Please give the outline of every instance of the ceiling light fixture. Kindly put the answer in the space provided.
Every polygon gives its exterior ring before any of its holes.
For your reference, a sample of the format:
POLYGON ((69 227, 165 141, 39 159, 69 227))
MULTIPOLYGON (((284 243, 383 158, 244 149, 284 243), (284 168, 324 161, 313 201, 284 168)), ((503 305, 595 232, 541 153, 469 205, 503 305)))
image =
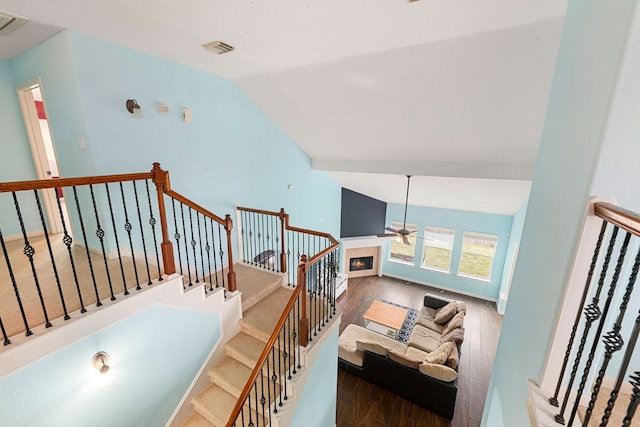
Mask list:
POLYGON ((100 351, 93 356, 92 362, 92 366, 96 369, 102 374, 106 374, 110 368, 108 365, 109 361, 109 356, 105 351, 100 351))
POLYGON ((29 21, 28 19, 12 15, 4 12, 0 12, 0 35, 5 36, 7 35, 17 28, 29 21))
POLYGON ((205 49, 218 54, 221 54, 230 52, 234 50, 234 47, 231 46, 221 41, 216 41, 202 45, 205 49))
POLYGON ((128 112, 131 113, 134 118, 140 118, 144 117, 140 106, 135 99, 128 99, 125 104, 128 112))

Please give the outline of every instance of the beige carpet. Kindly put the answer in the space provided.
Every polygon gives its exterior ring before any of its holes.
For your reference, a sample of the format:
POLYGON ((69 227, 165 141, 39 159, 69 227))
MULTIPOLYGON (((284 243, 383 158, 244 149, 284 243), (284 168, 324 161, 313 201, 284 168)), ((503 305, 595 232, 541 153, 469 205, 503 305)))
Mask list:
MULTIPOLYGON (((30 329, 46 322, 29 259, 24 254, 24 240, 14 240, 6 243, 12 269, 30 329)), ((84 307, 95 305, 98 299, 103 300, 111 297, 105 264, 103 257, 92 252, 88 258, 85 248, 78 246, 72 246, 72 254, 84 307), (89 262, 92 266, 98 293, 97 299, 89 262)), ((48 318, 52 320, 64 316, 64 311, 48 248, 44 236, 29 238, 30 245, 35 249, 34 264, 48 318)), ((0 317, 9 336, 26 331, 4 254, 0 249, 0 317)), ((71 313, 81 308, 80 301, 67 248, 62 242, 62 235, 50 236, 56 267, 67 311, 71 313)), ((138 279, 134 273, 134 264, 132 258, 123 254, 122 261, 124 280, 118 259, 108 260, 107 264, 114 295, 124 292, 125 286, 133 293, 138 283, 145 288, 149 280, 146 267, 142 260, 136 260, 138 279)), ((152 281, 158 277, 157 265, 149 265, 149 273, 152 281)))
MULTIPOLYGON (((621 426, 626 415, 627 408, 630 400, 631 386, 625 382, 617 398, 607 425, 614 426, 621 426)), ((610 397, 611 389, 607 388, 603 386, 600 391, 596 400, 594 408, 587 426, 599 426, 603 415, 610 397)), ((640 417, 637 410, 631 421, 630 426, 635 427, 640 427, 640 417)), ((579 406, 578 411, 579 420, 583 421, 587 408, 584 406, 579 406)))

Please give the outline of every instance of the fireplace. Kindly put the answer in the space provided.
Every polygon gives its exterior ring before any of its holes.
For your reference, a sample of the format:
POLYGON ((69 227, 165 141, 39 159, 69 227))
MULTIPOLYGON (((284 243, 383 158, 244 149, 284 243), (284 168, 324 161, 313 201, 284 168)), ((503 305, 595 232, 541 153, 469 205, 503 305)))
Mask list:
POLYGON ((354 271, 369 270, 373 269, 373 256, 363 256, 359 257, 350 258, 349 263, 349 271, 354 271))
POLYGON ((385 239, 375 237, 347 238, 343 238, 342 242, 344 250, 342 253, 342 264, 349 278, 362 277, 382 274, 381 267, 381 253, 382 245, 385 241, 385 239))

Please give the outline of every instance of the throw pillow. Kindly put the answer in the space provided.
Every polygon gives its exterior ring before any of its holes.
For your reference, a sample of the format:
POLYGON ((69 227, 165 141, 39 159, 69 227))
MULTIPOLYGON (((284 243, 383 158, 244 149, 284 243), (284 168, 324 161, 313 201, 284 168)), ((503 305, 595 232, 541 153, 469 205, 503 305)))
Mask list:
POLYGON ((452 301, 444 306, 436 312, 435 316, 434 321, 439 324, 444 324, 450 320, 456 313, 456 302, 452 301))
POLYGON ((464 338, 464 329, 462 328, 456 328, 447 334, 442 336, 441 341, 442 342, 454 342, 458 345, 459 345, 463 342, 464 338))
POLYGON ((424 374, 439 380, 446 382, 452 382, 457 378, 458 374, 455 370, 448 367, 448 366, 423 362, 418 368, 420 372, 424 374))
POLYGON ((453 342, 443 342, 436 350, 430 353, 425 357, 424 361, 429 363, 438 364, 444 364, 448 357, 451 351, 452 347, 455 346, 453 342))
POLYGON ((466 316, 466 304, 463 302, 459 302, 457 303, 457 307, 456 309, 457 313, 463 312, 466 316))
POLYGON ((444 365, 449 367, 453 369, 456 369, 458 365, 459 361, 459 353, 458 349, 456 345, 453 345, 453 346, 449 355, 447 359, 444 364, 444 365))
POLYGON ((424 361, 425 358, 428 354, 429 353, 417 348, 409 346, 407 349, 406 353, 407 357, 417 360, 424 361))
POLYGON ((395 350, 388 350, 388 358, 395 362, 413 369, 417 369, 419 365, 423 362, 423 359, 416 359, 412 358, 407 354, 403 354, 395 350))
POLYGON ((358 351, 364 352, 365 350, 383 356, 387 356, 388 352, 388 349, 380 344, 374 341, 366 340, 356 340, 356 347, 358 351))
POLYGON ((442 331, 442 336, 446 335, 453 330, 457 328, 459 328, 463 326, 464 317, 464 313, 458 313, 447 323, 442 331))

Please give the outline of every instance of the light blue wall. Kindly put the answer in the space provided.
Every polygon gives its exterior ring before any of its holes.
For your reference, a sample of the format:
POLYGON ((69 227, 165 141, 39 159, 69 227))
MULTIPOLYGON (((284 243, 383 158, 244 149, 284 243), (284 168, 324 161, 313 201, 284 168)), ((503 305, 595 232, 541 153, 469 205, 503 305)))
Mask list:
POLYGON ((501 295, 507 291, 509 276, 512 266, 515 267, 515 263, 517 263, 517 259, 514 259, 514 253, 519 246, 521 239, 528 204, 526 201, 521 208, 516 213, 513 217, 512 226, 510 233, 508 248, 505 256, 505 260, 499 292, 497 307, 498 313, 504 313, 506 306, 506 302, 502 299, 501 295))
POLYGON ((330 232, 337 236, 339 232, 340 188, 327 174, 311 170, 310 158, 231 81, 200 71, 76 33, 70 33, 71 42, 86 119, 87 135, 97 174, 146 171, 150 169, 152 162, 159 161, 163 168, 170 171, 172 188, 220 215, 228 213, 235 219, 234 208, 238 205, 278 211, 282 206, 290 213, 292 225, 330 232), (127 98, 135 98, 143 109, 144 119, 133 119, 123 106, 127 98), (192 110, 193 123, 186 123, 181 120, 181 111, 184 106, 192 110), (161 115, 156 111, 159 102, 169 105, 170 115, 161 115), (292 190, 287 190, 288 184, 294 185, 292 190))
POLYGON ((322 346, 310 373, 302 394, 299 398, 297 407, 290 424, 291 427, 330 427, 336 425, 337 378, 338 338, 338 329, 336 329, 322 346))
MULTIPOLYGON (((8 61, 0 60, 0 117, 2 117, 2 125, 0 125, 0 181, 14 181, 35 179, 36 175, 22 116, 16 93, 16 88, 8 61)), ((2 233, 4 237, 13 236, 20 234, 19 224, 16 218, 13 200, 10 194, 0 194, 0 224, 2 224, 2 233)), ((24 212, 27 229, 31 231, 41 228, 36 212, 24 212)), ((20 197, 19 202, 26 201, 25 197, 20 197)))
POLYGON ((137 426, 154 426, 165 425, 215 343, 220 338, 220 323, 217 315, 162 306, 152 306, 24 368, 0 380, 0 424, 10 426, 137 426), (110 372, 114 375, 111 383, 101 387, 96 384, 96 378, 100 375, 91 365, 92 356, 99 351, 106 351, 110 356, 110 372))
MULTIPOLYGON (((389 243, 384 250, 383 273, 421 282, 431 283, 436 286, 477 296, 486 299, 497 300, 512 223, 512 216, 507 216, 443 209, 409 206, 407 213, 407 223, 418 224, 418 237, 423 237, 424 226, 437 226, 456 230, 450 273, 445 273, 420 267, 423 250, 421 244, 422 240, 418 240, 413 266, 389 260, 389 243), (498 244, 492 268, 491 282, 462 277, 457 275, 464 231, 468 231, 498 235, 498 244)), ((402 221, 404 214, 404 205, 394 204, 387 204, 386 224, 390 225, 392 221, 402 221)))
MULTIPOLYGON (((539 381, 548 351, 564 290, 572 264, 583 216, 599 156, 607 158, 607 152, 601 150, 602 136, 607 123, 608 111, 615 86, 630 19, 634 14, 635 1, 605 2, 594 0, 570 0, 568 6, 539 152, 519 254, 492 373, 492 381, 501 399, 503 425, 529 425, 526 408, 528 378, 539 381)), ((484 408, 496 408, 489 395, 484 408)), ((488 411, 484 412, 482 425, 488 426, 488 411)))

